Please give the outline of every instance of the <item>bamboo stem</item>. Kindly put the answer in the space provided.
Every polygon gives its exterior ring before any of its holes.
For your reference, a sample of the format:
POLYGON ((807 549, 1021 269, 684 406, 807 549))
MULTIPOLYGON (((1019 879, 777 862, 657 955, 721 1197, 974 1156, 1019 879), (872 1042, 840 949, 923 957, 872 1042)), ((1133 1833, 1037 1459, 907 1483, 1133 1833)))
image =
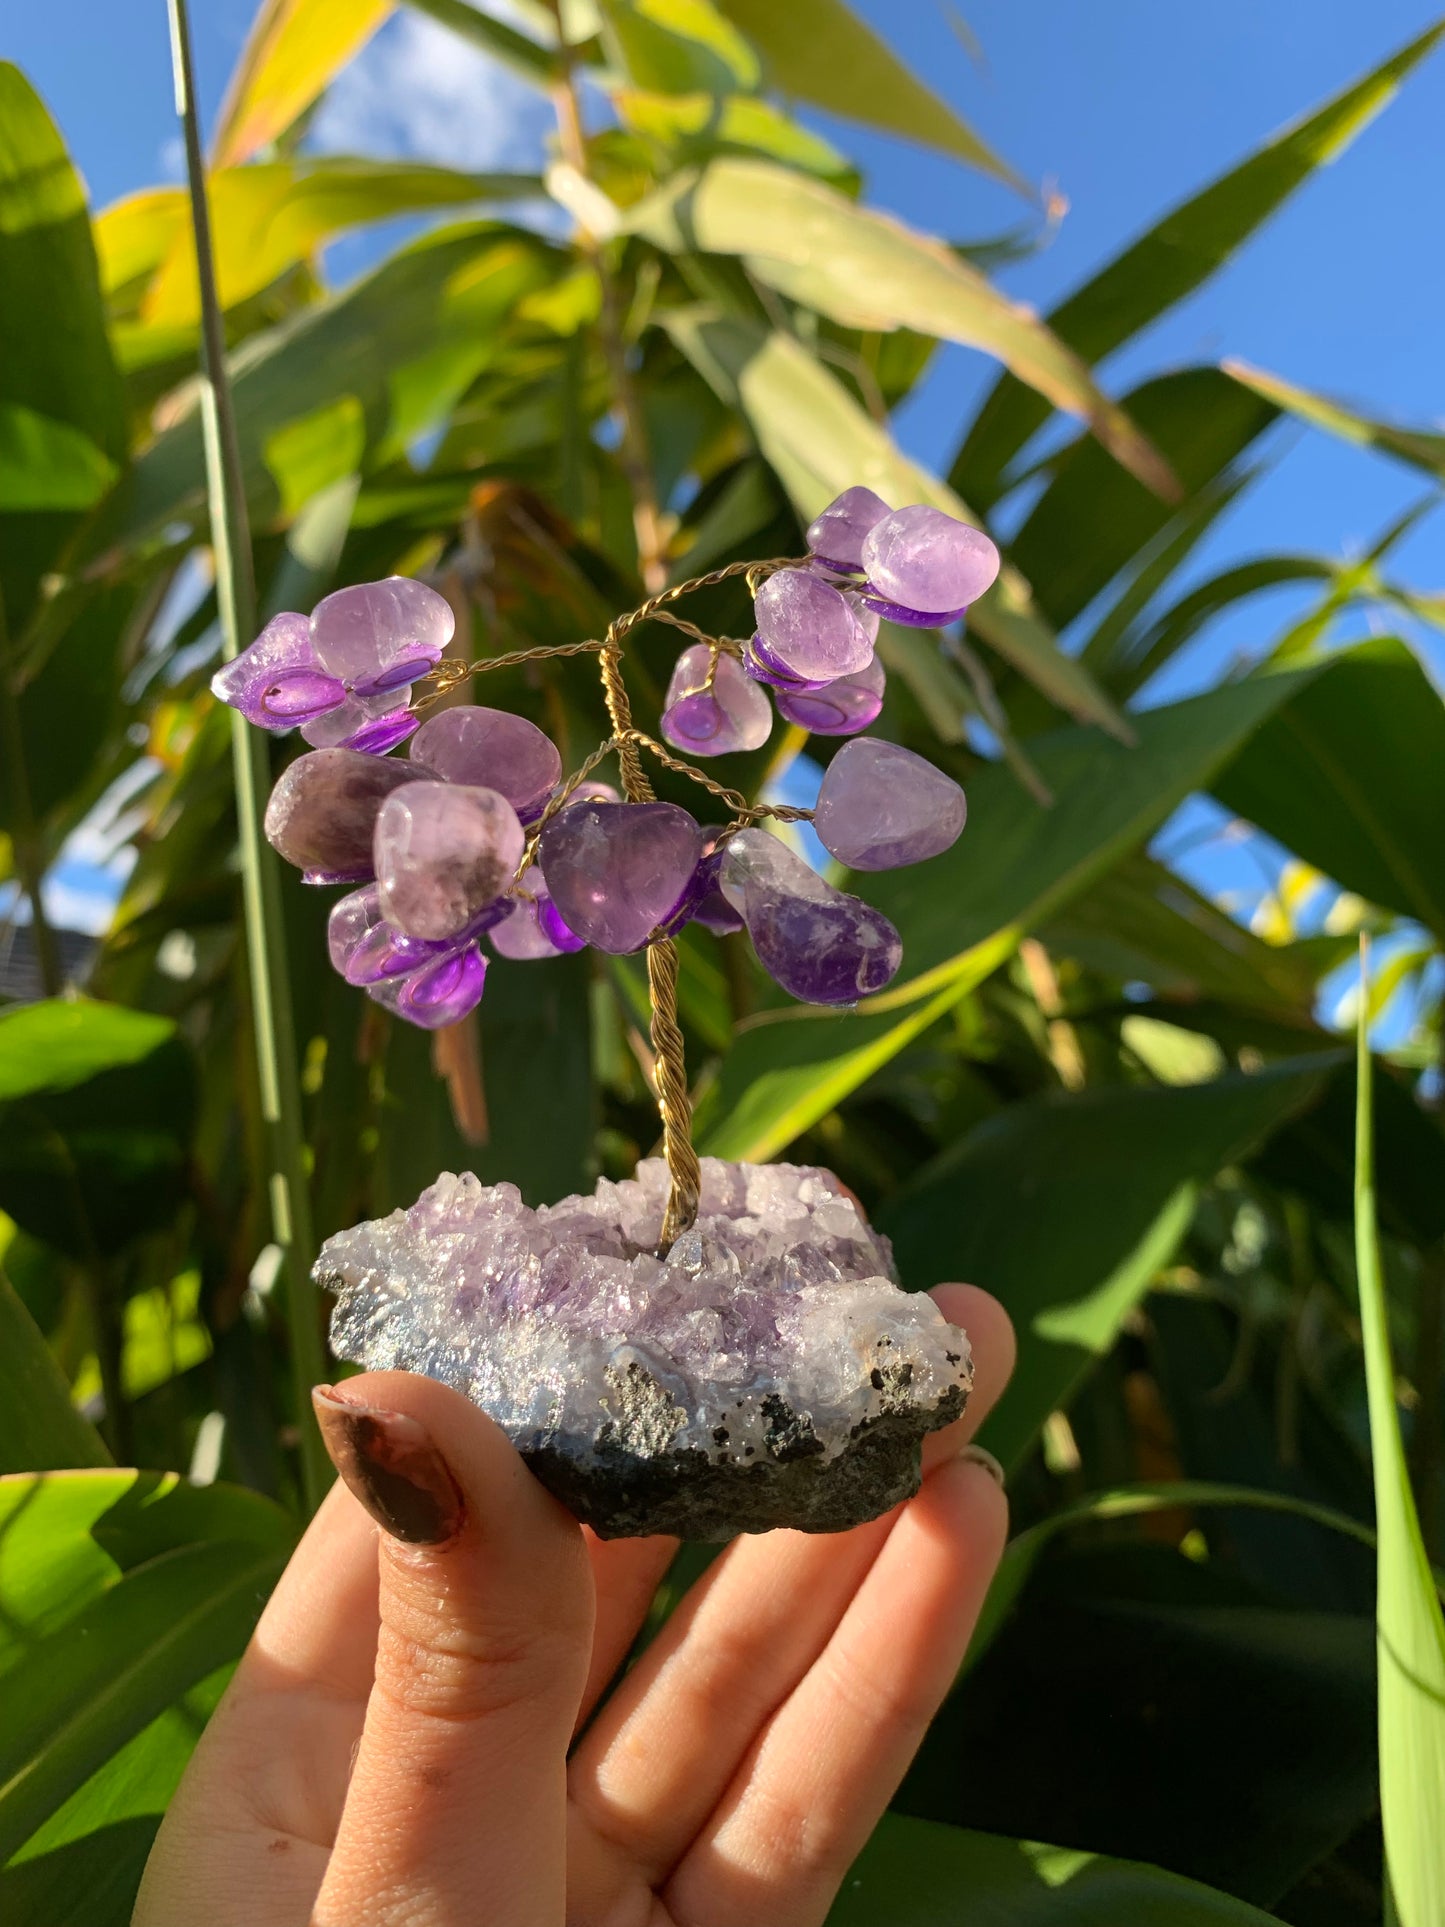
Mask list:
POLYGON ((44 859, 42 842, 35 820, 11 641, 3 597, 0 593, 0 740, 9 781, 15 868, 31 911, 31 934, 45 997, 57 998, 64 988, 57 942, 46 917, 43 902, 44 859))
MULTIPOLYGON (((616 401, 621 431, 618 458, 632 498, 639 573, 650 595, 663 588, 667 572, 662 514, 655 487, 646 423, 628 362, 616 281, 605 258, 603 242, 579 220, 577 232, 578 247, 591 257, 599 282, 601 301, 598 332, 616 401)), ((581 120, 572 47, 567 38, 561 0, 551 0, 558 36, 558 72, 552 95, 564 159, 583 180, 590 179, 586 140, 581 120)))
MULTIPOLYGON (((301 1103, 277 861, 261 831, 270 768, 266 737, 233 711, 231 726, 254 1038, 267 1153, 272 1236, 282 1250, 295 1420, 299 1432, 302 1494, 308 1512, 314 1510, 330 1481, 331 1470, 312 1415, 310 1389, 327 1374, 308 1266, 314 1240, 303 1140, 301 1103)), ((216 284, 186 0, 168 0, 176 104, 184 139, 201 305, 201 403, 212 539, 224 655, 228 661, 249 641, 255 626, 255 597, 243 474, 225 358, 224 331, 216 284)))

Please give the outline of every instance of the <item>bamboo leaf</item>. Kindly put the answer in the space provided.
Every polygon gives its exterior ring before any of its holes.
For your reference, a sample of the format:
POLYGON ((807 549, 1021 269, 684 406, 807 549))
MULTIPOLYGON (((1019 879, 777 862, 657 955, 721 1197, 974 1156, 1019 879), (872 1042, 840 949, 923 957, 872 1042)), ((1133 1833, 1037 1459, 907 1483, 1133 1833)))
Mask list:
POLYGON ((255 1494, 222 1486, 190 1489, 176 1477, 123 1469, 18 1475, 0 1479, 0 1531, 7 1551, 0 1579, 0 1666, 7 1716, 0 1742, 0 1860, 11 1856, 62 1803, 182 1694, 239 1654, 295 1538, 292 1523, 279 1508, 255 1494))
POLYGON ((958 1927, 966 1919, 969 1927, 1123 1927, 1269 1927, 1280 1927, 1276 1919, 1247 1903, 1161 1869, 1074 1848, 1058 1848, 889 1813, 846 1878, 825 1927, 958 1927))
POLYGON ((0 1269, 0 1473, 109 1465, 110 1455, 97 1431, 73 1404, 67 1382, 34 1319, 4 1273, 0 1269))
POLYGON ((1140 845, 1188 793, 1200 787, 1299 686, 1296 672, 1243 682, 1139 717, 1139 746, 1127 750, 1079 728, 1029 740, 1030 752, 1055 798, 1054 808, 1042 809, 999 765, 987 769, 971 784, 969 828, 952 850, 924 865, 869 876, 867 898, 892 919, 903 935, 906 979, 848 1016, 809 1007, 766 1015, 744 1026, 698 1113, 703 1149, 714 1156, 763 1160, 774 1156, 847 1097, 1011 954, 1022 937, 1058 912, 1121 857, 1140 845))
POLYGON ((600 0, 605 42, 609 44, 626 74, 638 87, 664 94, 685 95, 697 92, 716 97, 756 88, 761 72, 756 52, 710 0, 600 0))
POLYGON ((933 146, 1029 195, 1027 183, 938 95, 899 61, 892 49, 841 0, 789 0, 786 5, 771 4, 771 0, 717 0, 720 8, 749 38, 765 58, 768 80, 787 96, 911 141, 933 146))
POLYGON ((1370 418, 1341 402, 1318 395, 1239 360, 1230 360, 1221 365, 1229 376, 1277 407, 1340 439, 1392 455, 1438 479, 1445 479, 1445 435, 1434 431, 1402 429, 1370 418))
MULTIPOLYGON (((1306 118, 1288 126, 1240 164, 1176 207, 1048 316, 1051 329, 1089 364, 1094 365, 1207 280, 1318 168, 1336 157, 1394 97, 1407 74, 1437 45, 1445 25, 1436 24, 1306 118)), ((1011 375, 1003 375, 980 410, 950 474, 952 485, 986 512, 1005 489, 1007 467, 1048 417, 1042 403, 1011 375)))
MULTIPOLYGON (((1355 1187, 1355 1241, 1375 1489, 1378 1542, 1377 1644, 1379 1672, 1380 1791, 1388 1882, 1399 1927, 1431 1927, 1445 1916, 1445 1862, 1440 1853, 1445 1834, 1445 1620, 1423 1541, 1400 1433, 1386 1296, 1376 1224, 1371 1060, 1363 995, 1357 1029, 1357 1105, 1355 1187)), ((1362 940, 1361 973, 1367 978, 1367 949, 1362 940)))
MULTIPOLYGON (((215 170, 209 179, 216 274, 222 307, 229 309, 264 288, 333 237, 352 228, 404 214, 491 200, 517 201, 543 193, 540 177, 509 174, 472 174, 420 163, 327 156, 297 158, 215 170)), ((196 324, 200 315, 194 247, 183 188, 145 191, 104 211, 96 225, 108 285, 122 285, 144 274, 147 283, 139 300, 139 321, 148 328, 177 329, 196 324)))
POLYGON ((393 12, 394 0, 264 0, 228 86, 214 137, 212 164, 216 169, 239 165, 287 130, 393 12))
POLYGON ((1327 674, 1301 687, 1288 704, 1266 720, 1235 762, 1211 786, 1221 801, 1338 883, 1381 906, 1421 920, 1439 938, 1445 934, 1445 840, 1438 831, 1445 818, 1445 704, 1410 649, 1396 639, 1379 639, 1326 657, 1327 674))
POLYGON ((722 158, 670 182, 630 212, 628 226, 668 251, 742 256, 755 276, 844 325, 885 331, 901 327, 982 350, 1000 360, 1059 408, 1080 416, 1120 463, 1166 499, 1178 496, 1173 474, 1127 415, 1097 387, 1085 366, 1031 311, 1011 301, 949 247, 891 217, 859 207, 819 180, 759 159, 722 158))

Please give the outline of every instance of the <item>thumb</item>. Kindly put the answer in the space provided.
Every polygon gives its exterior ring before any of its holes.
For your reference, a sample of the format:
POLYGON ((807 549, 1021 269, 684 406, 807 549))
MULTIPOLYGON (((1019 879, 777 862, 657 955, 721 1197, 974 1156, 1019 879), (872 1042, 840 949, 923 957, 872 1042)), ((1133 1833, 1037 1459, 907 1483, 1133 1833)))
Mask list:
POLYGON ((593 1603, 590 1569, 580 1528, 532 1477, 499 1428, 459 1394, 421 1376, 394 1372, 364 1375, 313 1394, 322 1435, 344 1481, 378 1524, 380 1626, 373 1688, 336 1841, 311 1927, 439 1927, 484 1913, 490 1927, 548 1927, 565 1917, 565 1761, 590 1659, 593 1603))

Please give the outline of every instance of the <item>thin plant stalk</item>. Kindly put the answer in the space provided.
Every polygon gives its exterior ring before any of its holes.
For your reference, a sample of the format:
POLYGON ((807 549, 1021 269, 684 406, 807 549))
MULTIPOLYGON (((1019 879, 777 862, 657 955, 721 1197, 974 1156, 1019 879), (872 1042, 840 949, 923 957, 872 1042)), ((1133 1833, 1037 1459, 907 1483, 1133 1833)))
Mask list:
POLYGON ((0 745, 9 787, 15 869, 31 910, 31 934, 43 990, 48 998, 58 997, 64 988, 58 946, 45 914, 42 895, 44 868, 42 845, 34 814, 13 656, 3 596, 0 596, 0 745))
MULTIPOLYGON (((290 988, 286 975, 283 910, 277 861, 261 830, 269 773, 267 739, 235 711, 230 718, 256 1064, 266 1142, 272 1237, 280 1248, 304 1503, 312 1512, 329 1484, 330 1468, 312 1416, 310 1389, 327 1375, 308 1267, 314 1240, 290 988)), ((224 658, 232 659, 249 640, 255 629, 255 598, 245 494, 233 405, 226 368, 222 316, 217 294, 186 0, 168 0, 177 111, 182 124, 201 304, 201 404, 213 552, 224 658)))

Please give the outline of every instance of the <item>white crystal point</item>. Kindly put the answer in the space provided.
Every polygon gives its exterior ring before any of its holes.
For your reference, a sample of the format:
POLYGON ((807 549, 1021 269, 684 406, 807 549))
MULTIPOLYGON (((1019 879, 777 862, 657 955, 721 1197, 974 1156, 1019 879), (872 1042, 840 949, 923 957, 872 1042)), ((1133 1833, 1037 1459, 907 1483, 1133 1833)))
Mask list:
POLYGON ((512 1184, 483 1187, 474 1176, 442 1175, 411 1208, 334 1236, 323 1246, 314 1276, 336 1295, 332 1349, 368 1368, 421 1371, 461 1390, 502 1426, 542 1482, 605 1537, 674 1532, 711 1541, 781 1525, 838 1531, 883 1512, 918 1488, 920 1438, 960 1414, 973 1379, 969 1343, 926 1296, 898 1289, 889 1248, 825 1170, 704 1161, 699 1218, 663 1258, 657 1255, 669 1176, 662 1161, 642 1162, 635 1178, 532 1210, 512 1184))

